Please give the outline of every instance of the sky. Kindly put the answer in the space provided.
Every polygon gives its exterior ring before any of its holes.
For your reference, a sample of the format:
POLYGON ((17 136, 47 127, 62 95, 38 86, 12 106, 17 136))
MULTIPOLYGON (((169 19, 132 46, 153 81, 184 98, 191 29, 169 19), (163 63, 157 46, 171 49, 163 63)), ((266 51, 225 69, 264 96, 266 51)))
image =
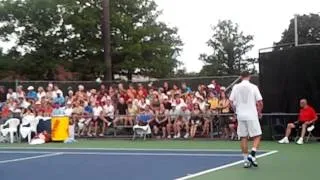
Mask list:
POLYGON ((211 27, 217 24, 219 20, 224 20, 229 19, 238 24, 240 29, 246 34, 254 35, 254 48, 246 55, 249 57, 258 57, 258 53, 259 49, 272 46, 274 42, 279 41, 284 30, 288 27, 291 18, 296 14, 320 13, 320 0, 247 0, 155 0, 159 7, 158 8, 164 12, 158 20, 165 22, 172 27, 177 27, 179 35, 184 43, 183 50, 179 58, 184 64, 188 72, 197 72, 201 70, 203 63, 198 60, 200 54, 210 52, 210 48, 207 47, 206 43, 212 35, 211 27))
MULTIPOLYGON (((255 47, 246 55, 249 57, 258 57, 258 49, 266 47, 271 47, 273 43, 279 41, 282 33, 288 26, 291 18, 296 14, 320 13, 320 0, 246 0, 154 0, 158 5, 158 9, 164 11, 158 20, 165 22, 170 26, 178 28, 178 32, 184 44, 179 60, 183 62, 188 72, 199 72, 203 66, 202 62, 198 60, 201 53, 211 53, 210 48, 207 47, 206 43, 212 35, 212 26, 216 25, 219 20, 231 20, 239 25, 240 30, 247 34, 253 35, 254 39, 253 43, 255 47)), ((0 47, 6 49, 12 46, 14 42, 6 43, 0 42, 0 47)))

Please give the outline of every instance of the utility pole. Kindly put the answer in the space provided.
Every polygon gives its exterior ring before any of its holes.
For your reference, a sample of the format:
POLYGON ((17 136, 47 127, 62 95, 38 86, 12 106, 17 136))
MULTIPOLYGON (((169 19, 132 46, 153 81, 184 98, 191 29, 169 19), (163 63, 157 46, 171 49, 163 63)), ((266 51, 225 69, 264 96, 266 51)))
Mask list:
POLYGON ((296 13, 294 16, 294 31, 295 35, 294 33, 295 37, 295 47, 299 46, 298 45, 298 16, 296 13))
POLYGON ((104 48, 104 60, 106 68, 105 75, 105 80, 110 81, 112 81, 112 68, 111 49, 111 45, 110 23, 110 0, 103 0, 102 3, 103 10, 102 27, 103 44, 104 48))

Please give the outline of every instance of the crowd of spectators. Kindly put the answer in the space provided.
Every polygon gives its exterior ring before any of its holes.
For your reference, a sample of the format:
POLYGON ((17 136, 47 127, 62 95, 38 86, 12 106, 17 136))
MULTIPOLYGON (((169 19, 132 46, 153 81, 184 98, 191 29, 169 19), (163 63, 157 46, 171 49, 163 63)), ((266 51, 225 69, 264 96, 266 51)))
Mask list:
POLYGON ((97 89, 86 89, 83 85, 79 85, 77 90, 70 88, 65 93, 55 84, 49 83, 47 87, 37 87, 37 90, 32 86, 26 87, 18 86, 16 90, 10 89, 0 88, 1 112, 0 124, 4 123, 7 119, 14 116, 18 116, 22 118, 27 115, 32 115, 40 117, 66 116, 70 117, 70 124, 75 124, 77 136, 104 136, 107 128, 127 127, 131 127, 135 124, 149 124, 152 129, 153 135, 158 138, 192 138, 196 136, 209 136, 210 132, 214 131, 213 127, 219 127, 216 131, 221 131, 224 138, 229 138, 235 136, 236 121, 234 117, 230 115, 232 110, 227 95, 225 87, 222 87, 213 80, 210 85, 199 85, 197 89, 192 89, 185 83, 169 85, 166 81, 161 87, 157 87, 151 83, 145 86, 142 84, 130 84, 127 88, 121 83, 115 86, 107 87, 101 83, 97 89), (217 114, 229 114, 229 115, 217 117, 217 114), (210 126, 212 121, 214 121, 214 126, 210 126))

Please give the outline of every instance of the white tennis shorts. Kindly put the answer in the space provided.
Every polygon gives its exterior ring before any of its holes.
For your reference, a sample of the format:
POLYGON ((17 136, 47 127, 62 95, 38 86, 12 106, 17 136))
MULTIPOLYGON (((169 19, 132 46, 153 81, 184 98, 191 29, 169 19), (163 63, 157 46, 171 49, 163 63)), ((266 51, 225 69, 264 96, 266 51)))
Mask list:
POLYGON ((237 133, 239 137, 253 137, 260 136, 262 134, 261 125, 260 127, 260 122, 256 120, 251 120, 247 121, 238 121, 238 124, 237 133))

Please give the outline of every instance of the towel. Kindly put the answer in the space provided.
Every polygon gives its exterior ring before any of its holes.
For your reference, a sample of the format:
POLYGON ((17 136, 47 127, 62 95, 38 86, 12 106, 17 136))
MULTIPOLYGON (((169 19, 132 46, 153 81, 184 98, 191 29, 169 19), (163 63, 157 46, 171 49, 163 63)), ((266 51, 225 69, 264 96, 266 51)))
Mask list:
POLYGON ((143 129, 141 130, 145 131, 146 134, 151 134, 151 129, 149 125, 143 126, 136 125, 134 126, 133 127, 134 132, 136 129, 143 129))

